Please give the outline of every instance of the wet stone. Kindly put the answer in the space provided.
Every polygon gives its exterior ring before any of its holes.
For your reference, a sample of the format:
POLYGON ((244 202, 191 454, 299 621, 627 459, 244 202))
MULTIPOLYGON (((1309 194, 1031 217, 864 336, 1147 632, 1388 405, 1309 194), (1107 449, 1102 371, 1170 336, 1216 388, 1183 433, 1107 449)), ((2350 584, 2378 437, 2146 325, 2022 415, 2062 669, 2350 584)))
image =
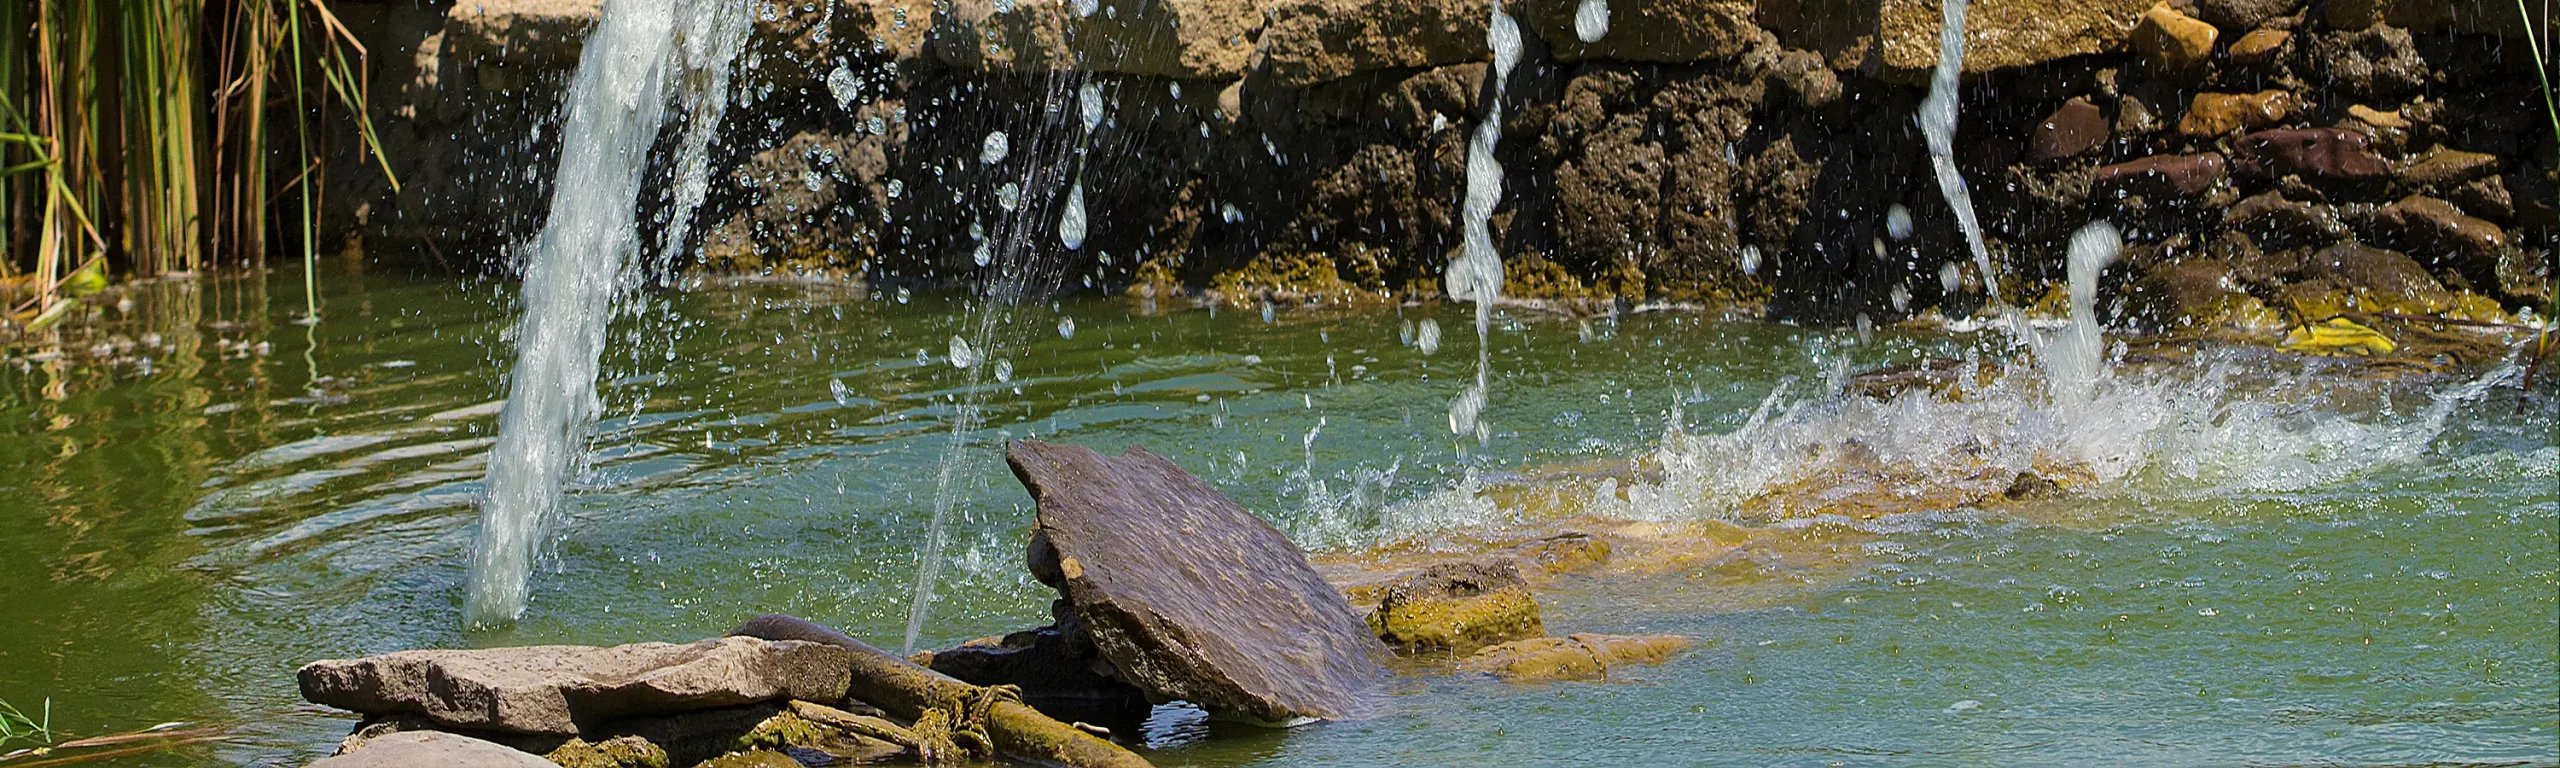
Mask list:
POLYGON ((2495 266, 2505 247, 2505 234, 2502 228, 2486 220, 2466 215, 2450 203, 2439 199, 2413 195, 2383 208, 2373 216, 2376 233, 2385 242, 2431 263, 2451 265, 2467 274, 2485 277, 2494 273, 2495 266))
POLYGON ((2494 175, 2500 164, 2496 155, 2439 148, 2409 163, 2400 173, 2401 180, 2410 184, 2423 185, 2458 184, 2494 175))
POLYGON ((2341 287, 2406 298, 2423 302, 2450 301, 2450 296, 2439 282, 2414 260, 2402 253, 2356 243, 2342 243, 2317 252, 2304 262, 2303 275, 2306 279, 2328 281, 2341 287))
POLYGON ((2228 167, 2224 157, 2218 153, 2207 152, 2193 155, 2162 155, 2101 167, 2096 172, 2092 182, 2093 192, 2138 195, 2165 201, 2191 199, 2203 194, 2228 177, 2228 167))
POLYGON ((2301 4, 2301 0, 2196 0, 2197 15, 2203 20, 2225 30, 2250 29, 2260 27, 2277 18, 2291 13, 2301 4))
POLYGON ((1340 594, 1322 579, 1288 537, 1158 455, 1136 448, 1113 458, 1079 447, 1016 440, 1008 445, 1007 461, 1037 502, 1038 529, 1054 551, 1064 593, 1097 650, 1129 682, 1159 701, 1186 700, 1220 717, 1277 724, 1308 717, 1338 719, 1365 715, 1382 692, 1384 649, 1340 594))
POLYGON ((2132 42, 2147 63, 2157 71, 2172 73, 2195 72, 2209 59, 2219 32, 2214 26, 2180 12, 2164 1, 2143 14, 2133 33, 2132 42))
POLYGON ((1521 682, 1605 678, 1613 668, 1631 665, 1661 663, 1690 646, 1690 638, 1677 635, 1649 635, 1627 636, 1580 633, 1561 638, 1549 637, 1520 640, 1481 649, 1461 663, 1462 668, 1521 682))
POLYGON ((2362 105, 2351 105, 2348 109, 2348 116, 2376 128, 2398 130, 2405 130, 2412 127, 2412 123, 2403 117, 2399 111, 2385 111, 2362 105))
POLYGON ((2233 62, 2245 65, 2263 64, 2277 57, 2292 37, 2292 31, 2277 29, 2259 29, 2243 35, 2228 49, 2233 62))
POLYGON ((2269 130, 2245 135, 2235 142, 2234 163, 2241 172, 2257 176, 2276 176, 2299 174, 2307 177, 2347 180, 2381 179, 2393 173, 2390 162, 2370 150, 2370 139, 2362 134, 2331 128, 2269 130))
POLYGON ((2491 220, 2512 223, 2516 213, 2515 202, 2502 177, 2495 176, 2466 183, 2449 194, 2449 200, 2465 211, 2491 220))
POLYGON ((2295 97, 2285 91, 2268 90, 2252 94, 2201 93, 2195 96, 2179 125, 2180 132, 2188 136, 2201 137, 2220 136, 2234 131, 2261 128, 2279 123, 2291 115, 2295 107, 2295 97))
POLYGON ((665 714, 786 699, 832 702, 843 700, 849 679, 847 652, 821 644, 728 637, 687 644, 647 643, 612 647, 540 646, 463 650, 411 650, 353 660, 327 660, 305 666, 297 673, 302 693, 308 701, 370 715, 417 714, 443 727, 525 734, 574 735, 585 726, 617 718, 665 714))
POLYGON ((2285 199, 2281 191, 2272 190, 2242 200, 2224 213, 2224 224, 2277 244, 2309 241, 2322 242, 2343 239, 2352 236, 2352 231, 2332 206, 2285 199))
POLYGON ((2314 58, 2323 68, 2329 85, 2359 97, 2389 97, 2420 89, 2427 81, 2427 67, 2417 52, 2413 37, 2407 30, 2387 25, 2374 25, 2355 32, 2344 32, 2320 37, 2314 58))
POLYGON ((2110 137, 2110 124, 2098 106, 2084 99, 2071 99, 2039 123, 2030 140, 2028 158, 2038 161, 2048 161, 2080 155, 2102 144, 2110 137))

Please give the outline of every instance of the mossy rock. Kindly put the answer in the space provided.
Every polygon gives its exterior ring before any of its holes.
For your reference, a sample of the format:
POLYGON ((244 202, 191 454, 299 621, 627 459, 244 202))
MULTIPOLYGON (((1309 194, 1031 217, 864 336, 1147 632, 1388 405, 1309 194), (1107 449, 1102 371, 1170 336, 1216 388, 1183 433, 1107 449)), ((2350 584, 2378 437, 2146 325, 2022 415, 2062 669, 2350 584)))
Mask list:
POLYGON ((1538 606, 1513 562, 1506 558, 1490 562, 1463 562, 1438 564, 1387 587, 1378 608, 1367 619, 1370 629, 1389 646, 1409 651, 1436 651, 1465 652, 1506 641, 1542 636, 1545 632, 1538 606))
POLYGON ((673 762, 665 749, 644 738, 636 736, 619 736, 600 742, 589 742, 582 738, 573 738, 547 754, 543 757, 566 768, 673 768, 673 762))

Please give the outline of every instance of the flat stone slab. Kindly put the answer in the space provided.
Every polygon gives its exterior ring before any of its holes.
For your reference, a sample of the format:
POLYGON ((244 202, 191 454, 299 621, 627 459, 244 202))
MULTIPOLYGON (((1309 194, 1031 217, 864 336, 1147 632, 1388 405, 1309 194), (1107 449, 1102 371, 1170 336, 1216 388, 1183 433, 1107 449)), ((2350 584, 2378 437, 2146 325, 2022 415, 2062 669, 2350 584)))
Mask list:
POLYGON ((366 741, 359 749, 310 763, 308 768, 558 768, 554 764, 538 756, 476 738, 436 731, 408 731, 381 736, 366 741))
POLYGON ((1191 702, 1222 718, 1280 724, 1305 718, 1346 719, 1369 713, 1383 689, 1385 649, 1340 594, 1325 582, 1286 536, 1159 455, 1135 448, 1110 458, 1081 447, 1014 440, 1006 450, 1010 466, 1037 501, 1038 533, 1053 551, 1062 589, 1101 654, 1132 684, 1158 698, 1191 702))
POLYGON ((786 699, 832 704, 844 699, 850 680, 851 652, 821 643, 726 637, 686 644, 646 643, 611 647, 541 646, 464 650, 412 650, 352 660, 326 660, 307 665, 297 673, 302 693, 311 702, 371 715, 415 714, 442 727, 527 734, 576 735, 582 728, 618 718, 660 715, 786 699))

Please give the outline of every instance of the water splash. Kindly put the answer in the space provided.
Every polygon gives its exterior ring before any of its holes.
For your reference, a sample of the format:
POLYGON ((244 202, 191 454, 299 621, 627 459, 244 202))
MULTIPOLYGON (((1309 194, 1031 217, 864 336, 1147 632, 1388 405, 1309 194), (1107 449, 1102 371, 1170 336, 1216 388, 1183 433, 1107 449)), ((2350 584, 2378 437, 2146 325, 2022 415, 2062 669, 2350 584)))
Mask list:
POLYGON ((1609 29, 1609 17, 1610 11, 1607 0, 1582 0, 1577 8, 1574 21, 1577 38, 1586 45, 1596 43, 1606 35, 1609 29))
POLYGON ((522 293, 525 315, 514 331, 519 354, 491 458, 466 587, 465 621, 473 627, 505 626, 521 616, 527 604, 527 583, 542 537, 557 513, 566 484, 586 465, 586 441, 600 411, 595 385, 614 299, 637 283, 631 257, 639 249, 635 220, 645 165, 666 116, 670 91, 681 91, 690 121, 672 195, 679 210, 671 215, 662 251, 680 243, 691 212, 703 196, 707 144, 726 105, 727 68, 743 45, 746 26, 743 11, 724 2, 615 2, 606 5, 569 91, 550 217, 531 249, 522 293))
POLYGON ((1495 154, 1501 140, 1504 97, 1510 75, 1522 54, 1522 36, 1516 22, 1495 3, 1489 5, 1490 21, 1487 40, 1496 60, 1489 74, 1492 86, 1485 116, 1468 146, 1465 198, 1462 209, 1463 231, 1461 252, 1446 271, 1447 292, 1452 300, 1474 302, 1479 354, 1475 383, 1451 404, 1450 425, 1453 434, 1474 435, 1480 444, 1490 440, 1490 428, 1479 419, 1489 398, 1491 315, 1500 296, 1504 268, 1490 232, 1490 219, 1500 198, 1504 175, 1495 154))
POLYGON ((1972 254, 1991 305, 1999 306, 2003 299, 1967 185, 1953 161, 1953 138, 1958 116, 1958 92, 1965 46, 1965 17, 1968 0, 1948 0, 1944 3, 1940 59, 1931 79, 1931 87, 1918 112, 1917 120, 1924 133, 1931 165, 1941 191, 1955 215, 1972 254))
POLYGON ((2038 365, 2046 376, 2047 388, 2056 409, 2066 417, 2082 416, 2107 370, 2101 330, 2093 309, 2099 273, 2115 260, 2121 248, 2121 237, 2113 224, 2101 221, 2084 227, 2071 238, 2066 259, 2066 281, 2069 313, 2066 326, 2053 337, 2038 342, 2038 365))

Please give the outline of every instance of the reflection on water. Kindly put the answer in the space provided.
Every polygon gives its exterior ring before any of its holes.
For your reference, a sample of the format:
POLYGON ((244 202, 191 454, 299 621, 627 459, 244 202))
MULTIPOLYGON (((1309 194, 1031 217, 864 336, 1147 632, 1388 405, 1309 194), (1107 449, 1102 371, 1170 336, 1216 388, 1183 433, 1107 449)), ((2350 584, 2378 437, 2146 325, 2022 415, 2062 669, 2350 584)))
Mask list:
MULTIPOLYGON (((185 719, 231 726, 239 741, 155 758, 159 764, 303 763, 344 732, 346 720, 297 704, 290 671, 303 661, 425 646, 690 639, 768 610, 800 613, 882 642, 901 634, 941 450, 964 394, 984 396, 982 446, 1017 435, 1163 452, 1338 563, 1380 562, 1584 526, 1657 543, 1658 554, 1599 578, 1564 577, 1540 595, 1559 630, 1693 633, 1704 640, 1688 657, 1602 682, 1533 687, 1427 674, 1405 677, 1397 711, 1379 720, 1272 732, 1190 722, 1169 710, 1147 729, 1159 764, 1748 764, 2071 763, 2123 757, 2159 764, 2547 761, 2560 746, 2560 629, 2560 459, 2550 398, 2522 398, 2495 373, 2371 383, 2286 356, 2210 349, 2124 370, 2095 400, 2104 428, 2067 431, 1992 344, 1889 330, 1865 345, 1845 334, 1661 313, 1590 322, 1498 317, 1490 338, 1505 417, 1490 444, 1448 434, 1444 407, 1475 361, 1427 354, 1407 328, 1463 321, 1465 308, 1410 307, 1350 313, 1148 313, 1119 301, 1065 302, 1008 355, 1012 375, 971 382, 943 358, 965 318, 939 296, 897 301, 830 285, 705 285, 653 297, 652 310, 611 330, 596 467, 577 484, 525 622, 501 634, 459 632, 461 565, 501 395, 507 304, 493 286, 346 273, 327 280, 328 322, 296 327, 254 277, 148 284, 106 298, 94 323, 7 346, 0 384, 0 700, 53 703, 56 723, 79 735, 185 719), (1843 372, 1927 357, 1967 361, 1960 396, 1839 397, 1843 372), (2025 471, 2059 481, 2060 494, 2012 501, 2002 493, 2025 471)), ((1028 502, 994 461, 955 508, 929 646, 1024 627, 1046 616, 1046 599, 1018 564, 1028 502)))

